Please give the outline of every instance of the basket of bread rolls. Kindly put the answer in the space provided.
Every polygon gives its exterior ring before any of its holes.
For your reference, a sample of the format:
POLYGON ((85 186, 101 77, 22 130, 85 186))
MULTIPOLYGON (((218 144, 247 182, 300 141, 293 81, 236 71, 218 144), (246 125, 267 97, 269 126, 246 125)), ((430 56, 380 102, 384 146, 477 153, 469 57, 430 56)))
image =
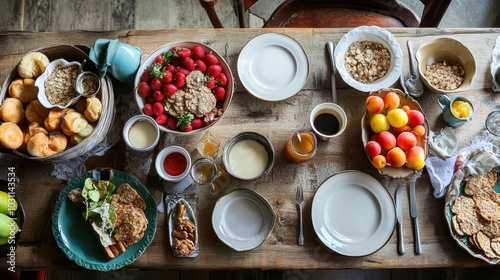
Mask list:
MULTIPOLYGON (((88 152, 104 139, 113 121, 114 115, 114 98, 111 82, 107 76, 96 81, 99 87, 92 86, 96 89, 96 93, 88 96, 79 93, 75 87, 78 75, 85 71, 96 72, 95 67, 89 59, 84 46, 56 45, 31 51, 23 55, 18 64, 14 67, 2 86, 0 93, 0 148, 11 150, 22 157, 41 161, 56 162, 66 161, 80 156, 88 152)), ((86 87, 91 86, 86 83, 86 87)))

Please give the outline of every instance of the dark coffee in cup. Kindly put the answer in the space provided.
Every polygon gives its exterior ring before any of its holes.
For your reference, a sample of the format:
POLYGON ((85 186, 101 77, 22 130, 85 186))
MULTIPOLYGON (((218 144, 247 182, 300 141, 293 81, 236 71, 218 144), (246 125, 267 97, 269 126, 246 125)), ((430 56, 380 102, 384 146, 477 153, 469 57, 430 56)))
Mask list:
POLYGON ((338 119, 333 115, 329 113, 321 113, 315 117, 313 124, 316 129, 317 130, 321 133, 327 135, 334 135, 339 132, 339 128, 340 128, 338 119))

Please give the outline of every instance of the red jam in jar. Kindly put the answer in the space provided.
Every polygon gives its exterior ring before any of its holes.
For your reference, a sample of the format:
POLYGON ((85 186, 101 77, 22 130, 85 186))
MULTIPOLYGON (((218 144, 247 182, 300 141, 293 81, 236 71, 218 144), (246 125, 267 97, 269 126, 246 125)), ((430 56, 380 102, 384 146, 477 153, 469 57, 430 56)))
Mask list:
POLYGON ((185 156, 181 153, 177 152, 173 152, 169 154, 168 154, 165 159, 163 164, 165 172, 172 176, 178 176, 180 175, 186 170, 187 166, 187 160, 185 156))

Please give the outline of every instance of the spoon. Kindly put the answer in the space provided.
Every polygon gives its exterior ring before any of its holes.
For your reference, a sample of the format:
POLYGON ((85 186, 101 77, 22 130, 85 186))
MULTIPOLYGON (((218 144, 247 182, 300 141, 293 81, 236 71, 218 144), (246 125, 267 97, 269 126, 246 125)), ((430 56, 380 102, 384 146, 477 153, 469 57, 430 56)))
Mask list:
POLYGON ((423 84, 419 77, 419 75, 414 63, 413 44, 411 40, 408 40, 407 43, 409 53, 410 61, 410 76, 406 79, 405 84, 405 86, 408 91, 409 95, 413 96, 414 97, 420 97, 423 93, 424 89, 423 84))

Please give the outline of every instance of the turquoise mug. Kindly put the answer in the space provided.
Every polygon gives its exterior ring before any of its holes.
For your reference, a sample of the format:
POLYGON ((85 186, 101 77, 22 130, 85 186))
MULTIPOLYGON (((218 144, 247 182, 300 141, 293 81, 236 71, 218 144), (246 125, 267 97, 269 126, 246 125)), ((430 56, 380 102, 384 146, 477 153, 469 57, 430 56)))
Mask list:
POLYGON ((135 46, 120 42, 118 40, 98 39, 91 48, 89 55, 90 60, 94 62, 99 70, 100 78, 103 78, 108 72, 117 80, 125 84, 132 84, 136 73, 140 65, 142 57, 142 50, 135 46))
POLYGON ((474 109, 473 105, 471 101, 464 97, 458 96, 451 99, 445 95, 440 95, 437 100, 438 104, 443 111, 442 115, 445 122, 449 125, 453 127, 459 127, 465 123, 471 121, 473 117, 474 113, 474 109))

